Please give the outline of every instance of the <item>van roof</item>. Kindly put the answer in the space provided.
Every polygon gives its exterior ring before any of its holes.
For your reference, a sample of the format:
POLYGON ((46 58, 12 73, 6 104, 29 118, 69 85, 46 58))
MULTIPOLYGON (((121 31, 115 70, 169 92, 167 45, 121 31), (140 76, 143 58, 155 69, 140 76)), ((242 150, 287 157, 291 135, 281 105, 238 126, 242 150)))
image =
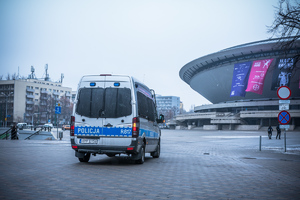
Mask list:
POLYGON ((136 78, 132 76, 127 75, 115 74, 100 74, 98 75, 86 75, 82 76, 81 80, 80 81, 80 82, 85 81, 96 81, 95 78, 98 77, 108 76, 123 77, 127 77, 133 80, 134 83, 137 83, 150 91, 150 90, 146 85, 136 78))

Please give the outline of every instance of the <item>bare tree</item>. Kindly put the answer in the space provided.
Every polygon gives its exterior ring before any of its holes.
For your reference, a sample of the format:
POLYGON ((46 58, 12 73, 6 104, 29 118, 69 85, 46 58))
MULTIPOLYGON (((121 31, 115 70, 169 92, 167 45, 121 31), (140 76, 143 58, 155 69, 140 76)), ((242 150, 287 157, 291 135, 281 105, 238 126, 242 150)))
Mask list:
POLYGON ((64 120, 65 124, 69 124, 70 123, 69 121, 71 117, 73 108, 73 104, 71 103, 70 98, 66 97, 67 96, 63 96, 60 98, 61 108, 61 120, 64 120))
MULTIPOLYGON (((272 38, 274 37, 278 37, 279 39, 279 45, 282 50, 286 50, 287 51, 295 47, 295 43, 300 37, 300 2, 295 0, 292 3, 288 0, 279 0, 279 6, 274 8, 276 9, 275 14, 275 18, 273 24, 270 26, 268 26, 268 33, 272 33, 272 38)), ((300 55, 298 52, 298 54, 294 56, 294 60, 295 64, 300 60, 300 55)))

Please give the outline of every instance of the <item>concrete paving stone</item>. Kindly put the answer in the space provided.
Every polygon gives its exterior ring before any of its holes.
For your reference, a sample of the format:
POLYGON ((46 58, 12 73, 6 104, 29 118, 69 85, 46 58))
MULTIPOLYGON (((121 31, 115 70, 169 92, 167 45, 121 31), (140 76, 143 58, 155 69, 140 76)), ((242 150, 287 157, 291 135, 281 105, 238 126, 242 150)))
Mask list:
MULTIPOLYGON (((144 165, 135 165, 134 163, 121 158, 109 158, 103 155, 92 157, 90 163, 79 163, 72 150, 68 140, 58 141, 0 141, 0 151, 5 153, 0 155, 0 169, 2 173, 0 177, 0 199, 7 199, 59 199, 296 199, 300 196, 299 175, 300 164, 299 151, 291 151, 286 153, 282 152, 282 140, 263 141, 263 151, 258 151, 258 138, 261 132, 191 131, 181 131, 163 130, 161 155, 160 159, 152 159, 148 153, 144 165), (17 186, 18 192, 13 191, 17 186)), ((287 142, 294 147, 300 146, 299 132, 292 132, 287 142)))

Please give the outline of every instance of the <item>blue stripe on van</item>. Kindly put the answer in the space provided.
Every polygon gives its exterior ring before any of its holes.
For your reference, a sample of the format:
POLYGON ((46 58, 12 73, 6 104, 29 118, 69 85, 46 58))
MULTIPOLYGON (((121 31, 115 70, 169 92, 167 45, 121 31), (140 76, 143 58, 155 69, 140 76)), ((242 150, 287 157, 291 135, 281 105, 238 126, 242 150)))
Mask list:
MULTIPOLYGON (((74 135, 81 136, 103 136, 122 137, 132 137, 132 128, 124 128, 114 127, 110 128, 106 127, 83 127, 79 126, 74 128, 74 135)), ((158 138, 158 133, 144 129, 140 129, 140 135, 141 137, 144 133, 146 137, 151 138, 158 138)))
POLYGON ((151 138, 158 138, 158 133, 154 132, 155 131, 151 131, 144 129, 140 129, 140 135, 141 137, 144 133, 146 137, 151 138))
POLYGON ((80 127, 75 127, 74 131, 74 135, 81 136, 110 136, 117 137, 115 136, 122 137, 131 137, 132 135, 132 129, 130 128, 124 128, 114 127, 110 128, 106 127, 82 127, 78 126, 80 127))

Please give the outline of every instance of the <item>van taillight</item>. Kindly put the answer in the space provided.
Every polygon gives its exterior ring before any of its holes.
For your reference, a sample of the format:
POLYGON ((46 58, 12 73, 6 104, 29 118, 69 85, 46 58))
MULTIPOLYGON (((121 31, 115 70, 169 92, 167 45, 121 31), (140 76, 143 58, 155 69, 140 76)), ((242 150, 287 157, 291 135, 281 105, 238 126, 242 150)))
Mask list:
POLYGON ((75 120, 75 117, 73 116, 71 116, 71 120, 70 131, 70 136, 74 136, 75 120))
POLYGON ((132 137, 137 138, 139 135, 139 130, 140 122, 138 117, 136 117, 132 119, 132 137))

